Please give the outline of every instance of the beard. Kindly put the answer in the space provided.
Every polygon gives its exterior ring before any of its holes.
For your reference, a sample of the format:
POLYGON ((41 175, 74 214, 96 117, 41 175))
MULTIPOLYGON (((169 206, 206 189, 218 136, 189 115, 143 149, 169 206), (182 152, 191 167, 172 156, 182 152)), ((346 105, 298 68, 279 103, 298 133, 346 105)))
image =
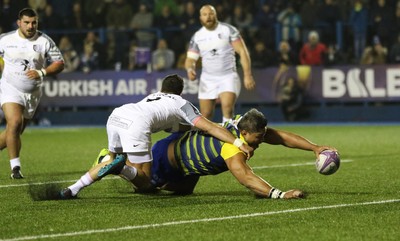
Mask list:
POLYGON ((30 39, 28 38, 32 38, 36 33, 36 30, 34 29, 30 30, 22 31, 21 32, 25 38, 30 39))
POLYGON ((216 25, 217 25, 217 21, 214 19, 215 20, 211 20, 201 21, 201 23, 206 29, 210 30, 215 29, 216 25))

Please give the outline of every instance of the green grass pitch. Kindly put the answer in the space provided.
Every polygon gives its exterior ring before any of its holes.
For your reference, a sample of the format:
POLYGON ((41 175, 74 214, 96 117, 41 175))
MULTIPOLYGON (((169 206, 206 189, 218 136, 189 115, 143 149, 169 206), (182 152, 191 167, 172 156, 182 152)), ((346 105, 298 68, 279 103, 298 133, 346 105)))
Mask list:
MULTIPOLYGON (((77 200, 59 200, 33 201, 28 190, 35 190, 53 183, 56 188, 62 188, 71 184, 87 171, 100 149, 106 146, 105 128, 28 128, 23 135, 22 168, 25 180, 10 180, 9 175, 10 169, 6 151, 1 152, 0 171, 0 241, 9 240, 168 240, 302 240, 306 241, 319 240, 400 240, 400 125, 358 125, 292 125, 271 127, 292 131, 301 135, 316 143, 334 146, 340 151, 342 163, 338 172, 328 177, 317 173, 313 164, 315 157, 313 153, 279 146, 261 145, 250 162, 255 172, 274 186, 283 190, 298 188, 308 193, 304 200, 272 200, 255 198, 249 190, 239 184, 229 172, 214 176, 202 177, 192 196, 174 196, 167 193, 148 195, 133 194, 130 184, 117 177, 107 178, 81 191, 77 200)), ((167 134, 162 133, 153 136, 153 143, 167 134)))

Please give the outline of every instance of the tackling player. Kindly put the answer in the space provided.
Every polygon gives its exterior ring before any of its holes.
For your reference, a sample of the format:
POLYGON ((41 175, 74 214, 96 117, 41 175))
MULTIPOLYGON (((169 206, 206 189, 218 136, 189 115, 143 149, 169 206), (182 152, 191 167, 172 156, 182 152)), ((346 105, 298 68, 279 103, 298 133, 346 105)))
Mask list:
POLYGON ((63 190, 60 193, 61 198, 66 199, 75 197, 81 189, 109 174, 120 174, 124 176, 136 186, 142 190, 152 190, 151 177, 151 166, 152 162, 151 143, 151 134, 164 130, 178 129, 181 123, 185 123, 204 131, 215 137, 232 144, 244 152, 249 159, 253 153, 253 149, 220 125, 212 122, 202 116, 195 106, 180 96, 182 92, 184 83, 182 78, 177 75, 169 75, 164 78, 162 82, 161 92, 149 95, 141 101, 137 103, 129 103, 115 109, 109 117, 107 123, 108 149, 110 152, 110 161, 102 163, 92 168, 74 184, 63 190))

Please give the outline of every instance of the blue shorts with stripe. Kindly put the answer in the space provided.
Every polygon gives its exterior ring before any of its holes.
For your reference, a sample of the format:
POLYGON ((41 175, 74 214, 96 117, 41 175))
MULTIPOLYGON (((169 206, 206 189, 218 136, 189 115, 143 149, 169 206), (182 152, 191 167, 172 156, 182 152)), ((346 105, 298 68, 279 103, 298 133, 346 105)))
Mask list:
POLYGON ((170 143, 174 141, 179 139, 184 133, 174 133, 169 136, 155 143, 152 148, 153 161, 152 164, 152 179, 151 181, 154 186, 160 187, 168 182, 178 182, 183 180, 184 176, 181 171, 172 167, 169 162, 168 157, 168 147, 170 143))

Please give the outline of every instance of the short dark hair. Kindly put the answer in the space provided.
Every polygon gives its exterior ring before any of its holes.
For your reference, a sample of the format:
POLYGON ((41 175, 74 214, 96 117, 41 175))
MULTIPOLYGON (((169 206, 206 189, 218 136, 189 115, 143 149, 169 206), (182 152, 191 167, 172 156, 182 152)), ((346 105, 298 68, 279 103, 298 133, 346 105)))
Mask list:
POLYGON ((252 109, 245 113, 242 117, 237 125, 238 129, 247 131, 250 133, 256 133, 265 131, 265 127, 267 126, 268 121, 266 117, 265 117, 263 113, 254 108, 252 108, 252 109))
POLYGON ((165 77, 162 82, 161 92, 165 93, 169 93, 179 95, 181 95, 184 86, 184 82, 182 77, 176 74, 172 74, 165 77))
POLYGON ((37 17, 38 15, 36 11, 34 9, 30 8, 23 8, 23 9, 19 11, 18 15, 18 19, 22 19, 23 16, 33 17, 37 17))

